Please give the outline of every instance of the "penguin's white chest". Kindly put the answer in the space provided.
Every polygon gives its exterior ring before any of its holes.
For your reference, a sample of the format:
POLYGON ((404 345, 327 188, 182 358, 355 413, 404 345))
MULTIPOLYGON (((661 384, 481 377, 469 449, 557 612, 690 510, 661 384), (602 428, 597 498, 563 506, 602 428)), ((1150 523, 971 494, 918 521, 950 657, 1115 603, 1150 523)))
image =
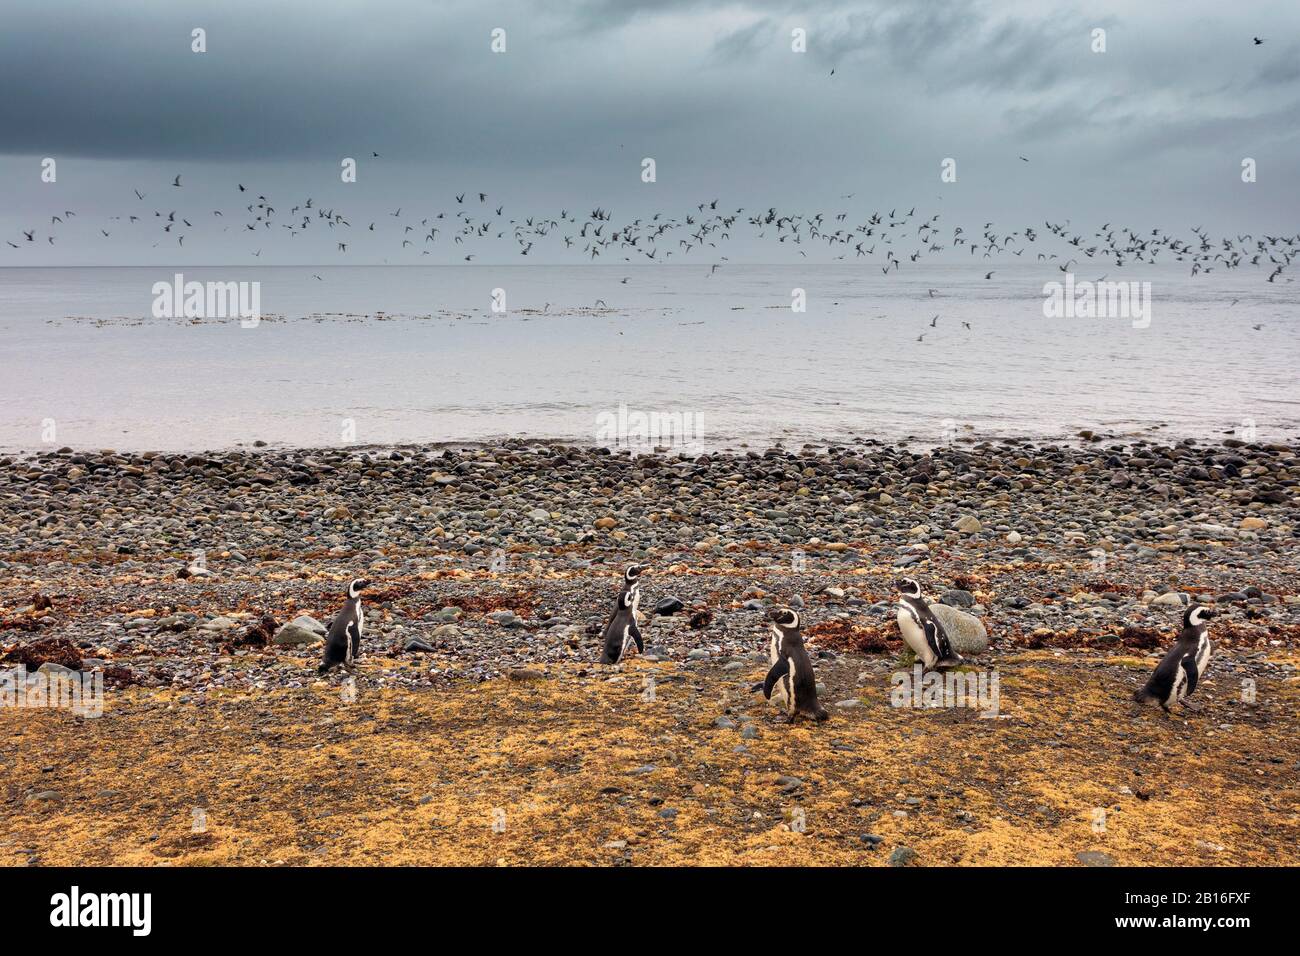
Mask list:
POLYGON ((349 666, 353 663, 355 656, 352 628, 355 628, 355 634, 358 643, 362 635, 364 624, 364 613, 360 600, 357 603, 355 620, 345 635, 345 661, 349 666))
MULTIPOLYGON (((1198 687, 1203 680, 1211 651, 1209 637, 1204 635, 1199 640, 1194 656, 1194 664, 1196 671, 1198 687)), ((1166 706, 1171 706, 1175 703, 1185 700, 1189 695, 1188 682, 1186 671, 1181 665, 1177 671, 1170 697, 1166 702, 1166 706)))
POLYGON ((926 640, 924 630, 918 623, 910 610, 901 606, 896 617, 902 637, 909 648, 913 650, 926 667, 932 667, 937 659, 926 640))
POLYGON ((1196 661, 1198 677, 1198 682, 1204 678, 1205 673, 1208 662, 1211 656, 1211 643, 1207 635, 1201 637, 1196 654, 1196 661))
POLYGON ((1168 697, 1165 702, 1166 707, 1171 707, 1186 696, 1186 687, 1187 677, 1185 669, 1180 665, 1175 672, 1173 684, 1168 697))
POLYGON ((794 679, 797 666, 792 658, 788 663, 789 667, 787 673, 780 676, 773 685, 771 693, 771 702, 788 713, 793 712, 795 706, 794 695, 794 679))

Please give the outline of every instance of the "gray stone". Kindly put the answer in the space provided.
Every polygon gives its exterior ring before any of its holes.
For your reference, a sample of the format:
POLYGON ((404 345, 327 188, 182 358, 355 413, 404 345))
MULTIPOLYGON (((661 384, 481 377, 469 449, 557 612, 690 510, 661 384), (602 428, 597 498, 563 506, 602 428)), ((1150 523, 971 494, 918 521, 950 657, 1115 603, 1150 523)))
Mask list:
POLYGON ((324 625, 309 615, 301 615, 282 626, 273 637, 273 643, 277 645, 303 645, 312 644, 324 639, 327 633, 324 625))
POLYGON ((917 857, 917 853, 912 848, 905 846, 898 846, 891 854, 888 861, 889 865, 893 867, 904 867, 915 861, 917 857))
POLYGON ((943 626, 955 651, 963 656, 983 653, 988 647, 989 641, 986 628, 979 618, 944 604, 932 603, 929 610, 943 626))
POLYGON ((958 589, 951 589, 944 592, 940 597, 940 601, 944 604, 953 607, 967 609, 974 605, 975 601, 974 597, 969 591, 958 589))
POLYGON ((679 598, 669 596, 662 599, 654 605, 653 614, 661 616, 669 616, 683 609, 685 605, 679 598))
POLYGON ((45 662, 40 665, 36 673, 48 676, 55 676, 68 677, 79 674, 79 672, 53 662, 45 662))

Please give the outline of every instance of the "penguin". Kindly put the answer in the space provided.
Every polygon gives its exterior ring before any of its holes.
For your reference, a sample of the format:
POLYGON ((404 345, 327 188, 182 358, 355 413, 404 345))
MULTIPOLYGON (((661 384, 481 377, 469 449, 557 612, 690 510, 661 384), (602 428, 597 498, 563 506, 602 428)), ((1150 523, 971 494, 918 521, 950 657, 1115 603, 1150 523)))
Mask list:
POLYGON ((1211 647, 1206 621, 1216 616, 1213 610, 1201 605, 1194 605, 1185 612, 1182 627, 1173 646, 1159 663, 1146 685, 1135 693, 1134 699, 1139 705, 1156 700, 1167 714, 1174 703, 1180 702, 1187 706, 1186 700, 1195 690, 1209 662, 1211 647))
POLYGON ((364 627, 364 614, 361 603, 361 592, 371 584, 368 580, 360 578, 350 581, 344 606, 334 617, 326 638, 323 661, 317 672, 322 675, 340 663, 349 672, 354 671, 364 627))
POLYGON ((899 593, 897 619, 900 631, 907 645, 914 651, 926 670, 955 667, 963 663, 963 659, 952 649, 949 638, 942 624, 931 612, 918 582, 905 578, 896 582, 899 593))
POLYGON ((634 642, 639 653, 644 653, 644 642, 637 623, 637 614, 640 598, 640 576, 648 569, 643 566, 634 564, 628 566, 625 570, 615 609, 603 632, 603 645, 600 663, 612 665, 620 663, 634 642))
POLYGON ((799 613, 788 607, 779 607, 769 612, 769 626, 771 631, 770 650, 771 667, 762 685, 764 697, 782 708, 792 722, 799 714, 819 722, 828 719, 828 713, 820 704, 817 697, 815 673, 800 632, 801 623, 799 613))

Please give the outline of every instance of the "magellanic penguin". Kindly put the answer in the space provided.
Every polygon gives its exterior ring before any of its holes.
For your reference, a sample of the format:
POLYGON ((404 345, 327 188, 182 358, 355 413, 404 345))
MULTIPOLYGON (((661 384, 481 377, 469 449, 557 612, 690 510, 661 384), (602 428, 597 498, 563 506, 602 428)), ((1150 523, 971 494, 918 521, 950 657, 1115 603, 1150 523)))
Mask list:
POLYGON ((350 582, 345 603, 332 622, 326 638, 323 661, 317 672, 323 675, 335 666, 342 664, 350 673, 354 670, 364 628, 364 614, 361 603, 361 592, 371 584, 368 580, 359 578, 350 582))
POLYGON ((772 665, 762 686, 764 697, 780 705, 792 722, 799 714, 819 722, 826 720, 829 715, 819 702, 817 697, 815 673, 800 632, 801 622, 799 614, 789 607, 779 607, 769 612, 771 636, 770 645, 770 658, 772 665))
POLYGON ((1163 658, 1144 687, 1136 692, 1134 700, 1139 704, 1157 700, 1167 713, 1175 702, 1185 702, 1195 690, 1209 662, 1211 647, 1206 621, 1216 616, 1214 611, 1201 605, 1194 605, 1185 612, 1182 627, 1173 646, 1163 658))
POLYGON ((897 620, 903 638, 909 647, 914 651, 926 670, 959 666, 964 660, 952 649, 949 638, 942 624, 931 612, 917 581, 905 578, 898 581, 897 586, 899 592, 897 620))
POLYGON ((622 585, 615 609, 603 633, 603 644, 600 663, 613 665, 620 662, 634 642, 639 653, 644 653, 644 642, 637 623, 637 614, 640 598, 640 576, 648 569, 643 566, 634 564, 625 569, 622 585))

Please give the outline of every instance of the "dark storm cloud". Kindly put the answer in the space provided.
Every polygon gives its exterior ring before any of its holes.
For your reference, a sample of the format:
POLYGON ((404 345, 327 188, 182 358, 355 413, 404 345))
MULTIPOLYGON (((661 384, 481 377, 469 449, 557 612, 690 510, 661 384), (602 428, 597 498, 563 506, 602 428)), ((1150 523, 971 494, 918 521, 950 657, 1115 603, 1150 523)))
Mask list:
MULTIPOLYGON (((1068 104, 1170 89, 1182 94, 1180 123, 1218 128, 1230 105, 1192 99, 1215 81, 1275 92, 1300 90, 1300 69, 1283 44, 1251 49, 1243 36, 1219 81, 1186 68, 1192 59, 1207 67, 1186 45, 1197 21, 1189 16, 1155 30, 1124 3, 1088 11, 1056 5, 971 0, 794 4, 775 0, 589 0, 563 5, 397 2, 378 7, 330 2, 186 4, 83 1, 25 6, 8 13, 0 41, 0 123, 3 152, 146 158, 278 158, 382 148, 436 162, 527 151, 530 161, 573 158, 575 144, 679 133, 682 146, 718 112, 762 122, 772 103, 815 88, 807 84, 835 67, 840 86, 857 84, 873 119, 912 109, 916 95, 941 96, 967 89, 995 97, 984 104, 998 115, 1050 114, 1068 104), (807 68, 800 74, 790 61, 790 29, 796 25, 809 31, 807 68), (1113 50, 1100 62, 1087 51, 1088 32, 1098 25, 1111 31, 1113 50), (510 52, 502 57, 488 53, 489 30, 506 27, 510 52), (208 30, 209 53, 190 53, 188 32, 197 25, 208 30), (737 98, 734 75, 744 78, 747 97, 737 98)), ((1202 25, 1197 43, 1213 46, 1227 39, 1202 25)), ((959 136, 963 125, 956 115, 949 127, 959 136)))
POLYGON ((1185 203, 1213 182, 1223 217, 1300 219, 1299 49, 1300 7, 1286 3, 1227 9, 1217 0, 1189 0, 1174 7, 1121 0, 1047 4, 1037 0, 576 0, 566 3, 400 0, 368 5, 345 0, 119 0, 8 5, 0 40, 0 230, 49 220, 45 193, 29 188, 40 156, 60 159, 60 188, 89 210, 117 216, 137 185, 155 201, 215 208, 229 201, 234 181, 257 182, 259 190, 328 195, 368 222, 405 203, 445 201, 448 190, 487 189, 518 213, 588 202, 653 211, 724 194, 736 205, 821 203, 850 192, 884 201, 939 200, 939 163, 956 156, 962 176, 941 194, 946 214, 1019 215, 1064 195, 1070 205, 1185 203), (1242 194, 1233 166, 1247 155, 1260 162, 1261 183, 1242 194), (337 192, 342 156, 368 163, 355 190, 337 192), (639 180, 641 157, 655 157, 660 177, 651 189, 639 180), (1108 52, 1095 55, 1088 46, 1093 28, 1106 29, 1108 52), (208 53, 190 52, 192 28, 208 30, 208 53), (506 28, 508 53, 490 53, 490 31, 506 28), (807 53, 791 52, 791 29, 807 30, 807 53), (183 195, 167 187, 178 171, 190 174, 183 195))

